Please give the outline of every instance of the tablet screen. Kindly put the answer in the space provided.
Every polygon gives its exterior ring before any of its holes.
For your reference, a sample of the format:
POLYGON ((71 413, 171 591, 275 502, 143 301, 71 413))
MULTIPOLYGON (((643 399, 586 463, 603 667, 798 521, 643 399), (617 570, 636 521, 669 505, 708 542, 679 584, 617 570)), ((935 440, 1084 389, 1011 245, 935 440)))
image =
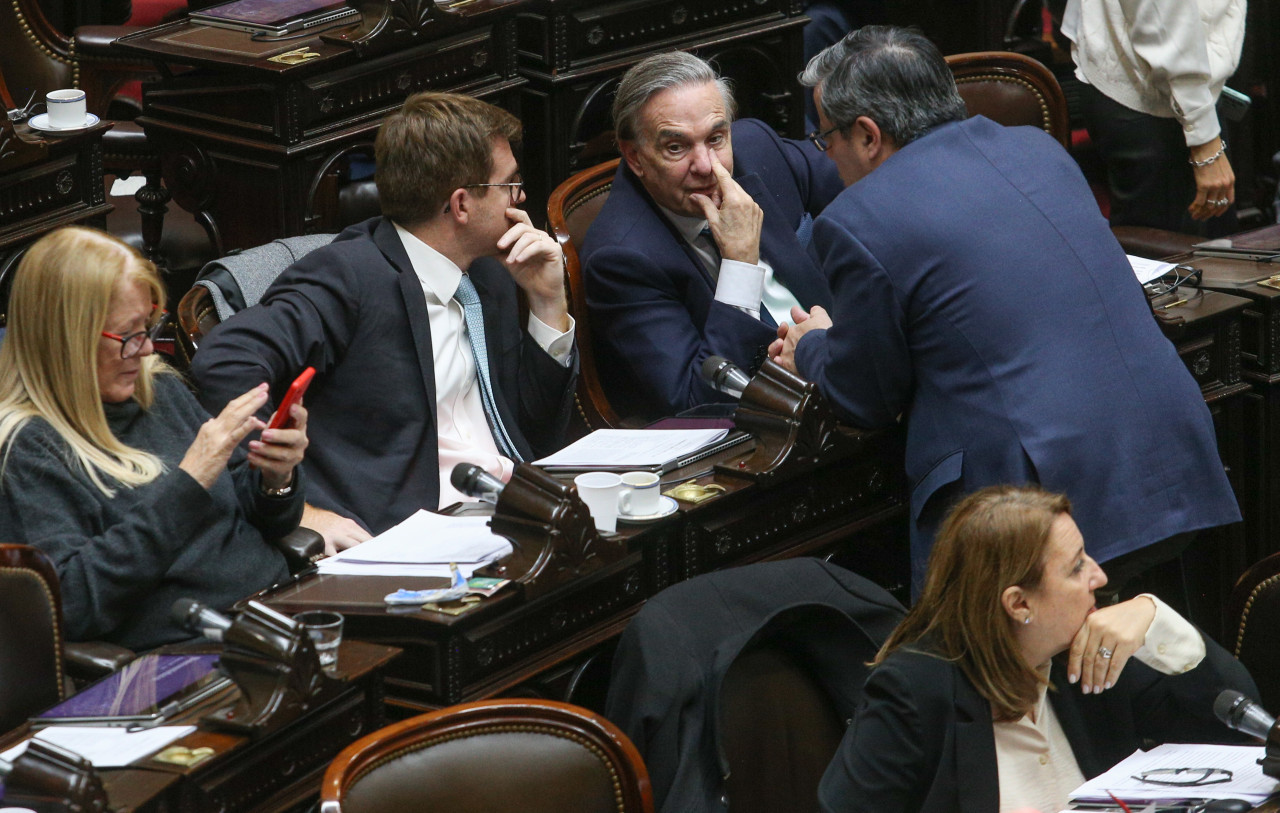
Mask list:
POLYGON ((144 718, 156 716, 163 707, 202 693, 214 683, 225 679, 217 670, 218 655, 185 655, 151 654, 137 658, 122 668, 34 718, 40 720, 88 717, 111 717, 144 718))

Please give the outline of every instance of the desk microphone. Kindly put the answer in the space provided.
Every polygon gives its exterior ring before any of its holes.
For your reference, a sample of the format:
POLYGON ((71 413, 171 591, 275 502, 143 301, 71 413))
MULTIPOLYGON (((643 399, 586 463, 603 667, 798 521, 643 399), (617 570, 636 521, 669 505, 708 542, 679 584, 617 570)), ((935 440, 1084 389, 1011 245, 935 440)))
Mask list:
POLYGON ((703 363, 701 369, 701 375, 703 380, 714 389, 736 399, 740 399, 745 389, 750 382, 750 378, 734 363, 721 356, 714 355, 707 358, 703 363))
POLYGON ((454 468, 450 476, 451 483, 455 489, 464 494, 492 504, 496 504, 505 484, 478 465, 467 463, 459 463, 454 468))
POLYGON ((224 632, 232 626, 232 619, 227 616, 192 599, 180 597, 172 606, 170 614, 171 619, 184 629, 198 634, 212 641, 222 641, 224 632))
POLYGON ((1233 690, 1223 690, 1215 699, 1213 708, 1215 716, 1229 728, 1239 731, 1261 740, 1266 740, 1276 720, 1257 703, 1241 693, 1233 690))

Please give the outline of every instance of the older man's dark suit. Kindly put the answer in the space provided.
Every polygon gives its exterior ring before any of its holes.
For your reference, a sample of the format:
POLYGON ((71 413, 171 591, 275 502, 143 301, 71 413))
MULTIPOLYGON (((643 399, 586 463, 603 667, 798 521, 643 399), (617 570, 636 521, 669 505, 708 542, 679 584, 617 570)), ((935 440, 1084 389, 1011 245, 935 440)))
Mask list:
MULTIPOLYGON (((311 253, 283 273, 257 305, 238 314, 210 332, 196 356, 193 369, 205 407, 215 414, 230 400, 263 381, 270 382, 274 399, 280 398, 293 378, 309 364, 318 370, 306 397, 310 443, 305 459, 308 503, 354 518, 376 534, 422 508, 435 509, 440 494, 434 367, 429 320, 422 288, 391 220, 376 218, 345 230, 334 242, 311 253)), ((537 345, 519 321, 515 283, 498 261, 484 258, 467 270, 479 293, 484 313, 489 364, 499 411, 518 449, 528 458, 558 449, 569 417, 577 359, 566 370, 537 345)))
MULTIPOLYGON (((624 162, 618 169, 608 200, 585 238, 582 254, 587 297, 600 374, 611 402, 629 410, 657 415, 674 413, 700 404, 727 400, 700 380, 700 364, 711 355, 722 355, 745 369, 752 367, 775 336, 776 325, 762 307, 760 320, 714 299, 716 283, 702 261, 670 225, 624 162)), ((732 128, 735 179, 764 211, 760 252, 804 308, 830 304, 830 293, 825 277, 808 251, 811 221, 842 188, 834 165, 809 144, 779 138, 768 126, 756 120, 740 120, 732 128)))
POLYGON ((905 146, 839 196, 815 223, 815 244, 834 291, 833 329, 807 333, 796 348, 797 365, 853 424, 864 427, 886 426, 906 414, 913 571, 919 583, 938 523, 957 497, 991 484, 1034 482, 1067 494, 1090 553, 1101 562, 1185 532, 1235 521, 1240 517, 1216 447, 1213 423, 1197 385, 1156 323, 1142 291, 1073 160, 1049 136, 1033 128, 1007 128, 977 117, 941 126, 905 146))
MULTIPOLYGON (((897 650, 870 673, 860 707, 822 781, 819 796, 822 813, 995 813, 1000 806, 996 753, 991 708, 955 662, 906 648, 897 650)), ((1089 779, 1105 771, 1149 740, 1157 742, 1231 742, 1239 739, 1213 716, 1213 700, 1222 689, 1234 689, 1256 699, 1257 688, 1244 666, 1206 637, 1206 657, 1193 671, 1167 676, 1136 660, 1130 660, 1112 690, 1085 696, 1078 685, 1067 684, 1064 666, 1055 660, 1048 697, 1082 773, 1089 779)))

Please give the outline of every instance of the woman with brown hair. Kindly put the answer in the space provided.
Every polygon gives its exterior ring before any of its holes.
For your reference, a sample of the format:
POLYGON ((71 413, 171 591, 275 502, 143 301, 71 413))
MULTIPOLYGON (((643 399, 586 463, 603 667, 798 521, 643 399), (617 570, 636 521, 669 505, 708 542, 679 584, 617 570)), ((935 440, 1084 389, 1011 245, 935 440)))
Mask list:
POLYGON ((52 232, 32 245, 18 267, 11 292, 7 333, 0 347, 0 540, 37 546, 50 556, 58 570, 66 634, 70 640, 106 640, 141 650, 191 636, 168 620, 170 606, 182 596, 221 608, 289 574, 283 555, 263 540, 296 528, 304 503, 295 470, 307 445, 305 409, 293 407, 294 428, 266 430, 243 451, 240 442, 265 426, 254 414, 268 401, 265 383, 234 400, 211 420, 182 382, 153 352, 165 289, 154 266, 117 238, 95 230, 73 227, 52 232))
POLYGON ((1157 598, 1145 595, 1099 610, 1093 592, 1107 583, 1105 573, 1086 553, 1067 498, 1032 487, 997 486, 978 491, 961 502, 946 519, 934 545, 921 598, 878 653, 859 710, 820 786, 823 811, 967 811, 992 813, 1026 807, 1049 811, 1064 809, 1069 791, 1132 753, 1145 741, 1208 741, 1233 739, 1212 713, 1213 699, 1224 687, 1258 696, 1246 669, 1157 598))

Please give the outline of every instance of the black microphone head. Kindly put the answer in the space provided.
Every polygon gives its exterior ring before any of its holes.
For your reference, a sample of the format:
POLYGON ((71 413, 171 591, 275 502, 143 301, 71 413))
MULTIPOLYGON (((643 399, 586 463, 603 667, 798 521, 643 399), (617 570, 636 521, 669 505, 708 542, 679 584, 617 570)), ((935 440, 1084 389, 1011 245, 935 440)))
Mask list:
POLYGON ((189 624, 203 606, 198 602, 189 598, 178 598, 171 607, 170 615, 171 619, 180 626, 184 628, 190 628, 189 624))
POLYGON ((1213 711, 1217 719, 1229 727, 1234 728, 1238 725, 1241 711, 1248 698, 1240 692, 1227 689, 1219 693, 1213 704, 1213 711))
POLYGON ((703 362, 701 368, 701 375, 703 380, 710 383, 714 381, 718 373, 727 365, 732 365, 732 363, 722 356, 716 355, 712 355, 703 362))
POLYGON ((472 494, 475 489, 475 482, 478 473, 483 472, 482 468, 474 464, 462 462, 455 465, 450 476, 451 483, 455 489, 464 494, 472 494))

